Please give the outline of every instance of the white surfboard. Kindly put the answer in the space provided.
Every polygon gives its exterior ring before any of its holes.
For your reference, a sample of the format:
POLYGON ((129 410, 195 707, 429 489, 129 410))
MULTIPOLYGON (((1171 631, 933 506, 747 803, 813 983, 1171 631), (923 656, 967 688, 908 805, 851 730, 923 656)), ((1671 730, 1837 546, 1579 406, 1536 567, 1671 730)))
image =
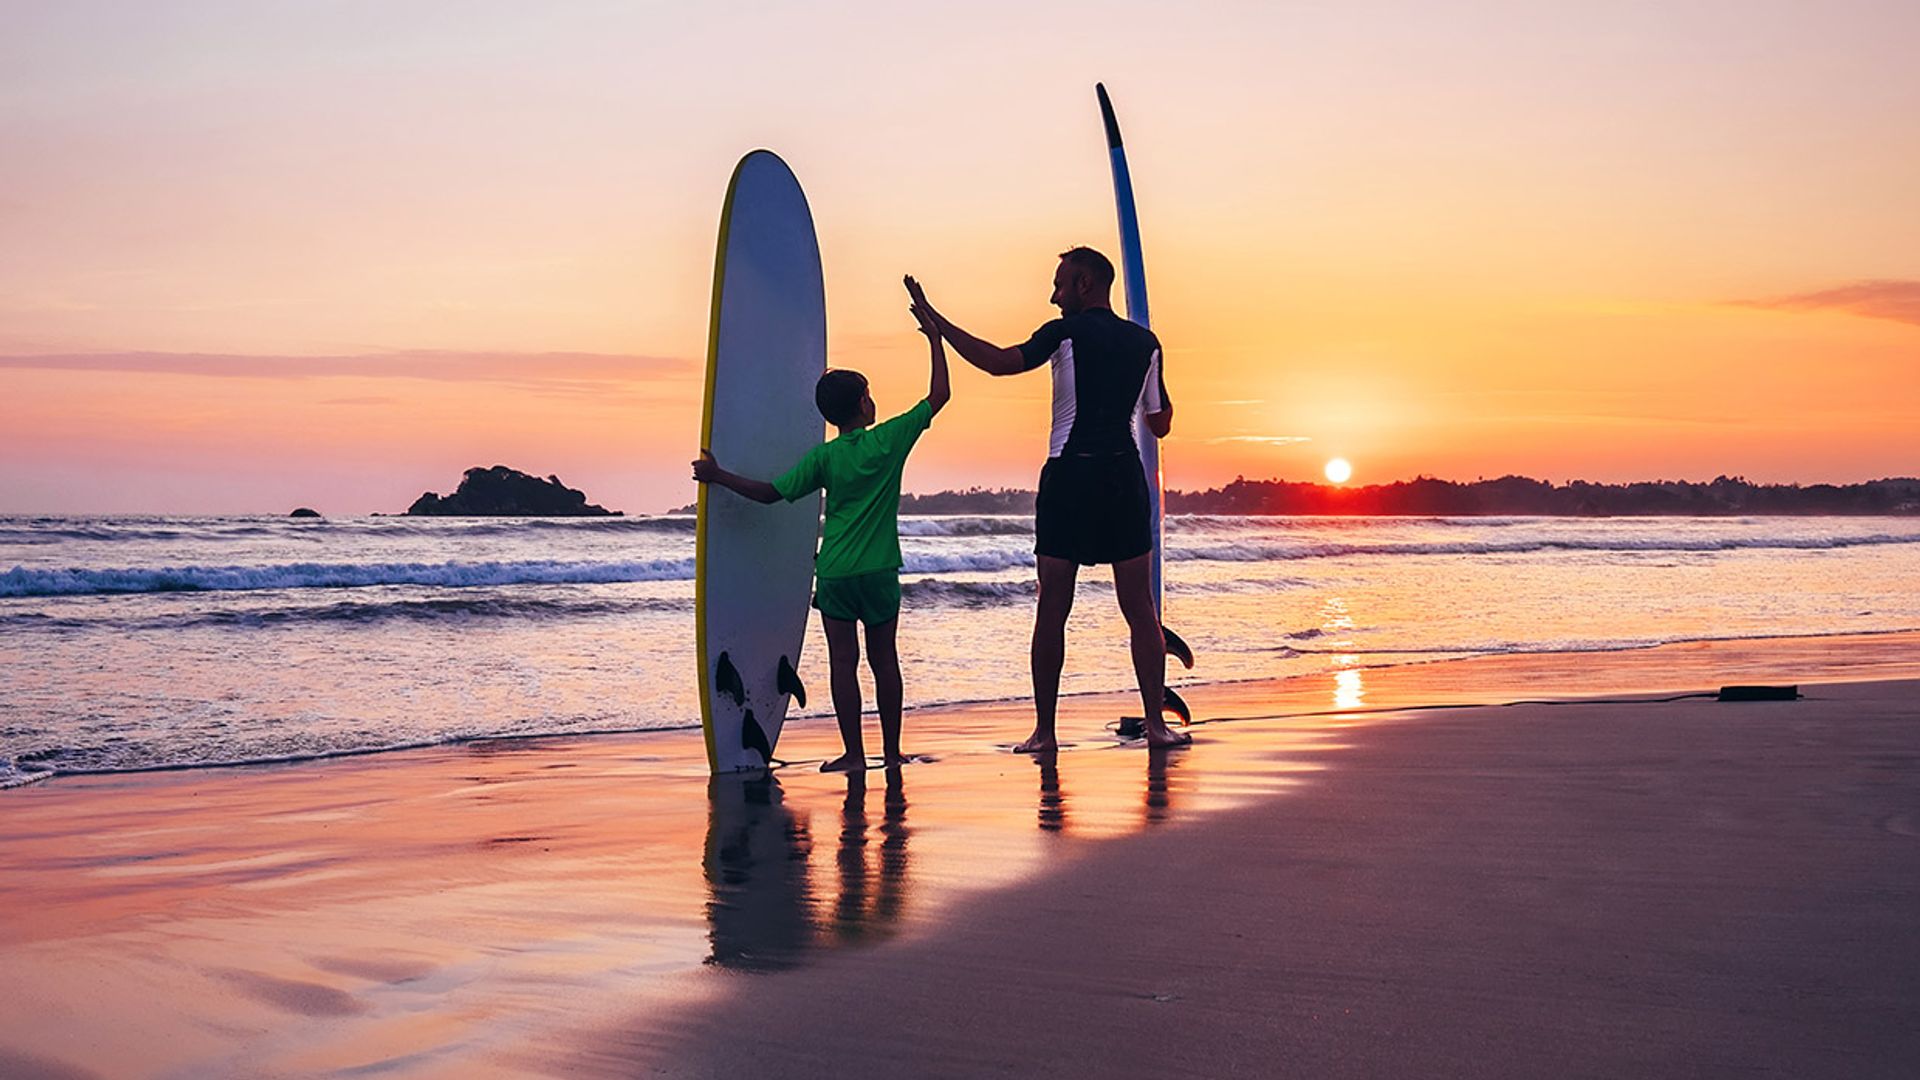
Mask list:
MULTIPOLYGON (((1144 269, 1144 259, 1132 186, 1120 130, 1108 95, 1102 83, 1095 86, 1108 142, 1120 236, 1121 268, 1128 319, 1143 327, 1151 328, 1144 269)), ((1137 410, 1134 420, 1135 439, 1148 482, 1153 548, 1151 564, 1152 587, 1156 608, 1160 614, 1168 652, 1190 669, 1193 665, 1193 654, 1184 640, 1165 625, 1163 575, 1163 480, 1158 441, 1147 427, 1143 414, 1137 410)), ((1179 695, 1169 688, 1165 691, 1167 708, 1188 720, 1191 712, 1179 695)))
MULTIPOLYGON (((772 152, 757 149, 742 159, 733 173, 721 217, 715 267, 701 441, 728 470, 768 481, 792 466, 823 437, 824 423, 814 404, 814 389, 827 361, 824 290, 817 237, 806 199, 790 168, 772 152)), ((817 493, 791 504, 761 505, 716 485, 702 484, 697 499, 695 602, 701 712, 709 766, 715 774, 769 766, 790 702, 805 703, 796 673, 806 625, 822 501, 817 493)))

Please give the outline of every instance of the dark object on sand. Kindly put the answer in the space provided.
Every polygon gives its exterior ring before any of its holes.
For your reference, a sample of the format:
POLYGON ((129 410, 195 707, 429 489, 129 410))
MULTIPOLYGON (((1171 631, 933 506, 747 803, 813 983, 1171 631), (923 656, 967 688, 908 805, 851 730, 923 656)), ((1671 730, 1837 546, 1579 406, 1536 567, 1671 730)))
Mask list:
POLYGON ((1722 687, 1716 699, 1725 702, 1774 701, 1787 701, 1800 699, 1800 695, 1797 686, 1734 685, 1722 687))
POLYGON ((316 511, 307 507, 300 507, 293 510, 288 516, 292 518, 320 518, 323 516, 316 511))
MULTIPOLYGON (((1180 695, 1171 687, 1163 687, 1163 708, 1166 713, 1171 713, 1179 719, 1183 726, 1191 725, 1193 721, 1191 709, 1180 695)), ((1133 716, 1122 716, 1114 729, 1116 735, 1123 739, 1136 739, 1145 736, 1145 717, 1133 716)))
POLYGON ((468 468, 456 492, 444 498, 433 492, 424 493, 406 512, 408 516, 622 516, 621 512, 588 503, 584 492, 566 487, 556 475, 543 479, 497 464, 491 468, 468 468))

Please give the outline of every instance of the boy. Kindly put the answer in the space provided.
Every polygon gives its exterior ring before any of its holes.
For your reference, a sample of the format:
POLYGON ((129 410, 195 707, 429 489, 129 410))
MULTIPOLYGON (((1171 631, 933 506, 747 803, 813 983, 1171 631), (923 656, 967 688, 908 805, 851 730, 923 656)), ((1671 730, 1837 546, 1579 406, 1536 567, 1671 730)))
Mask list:
MULTIPOLYGON (((896 766, 908 760, 901 750, 902 678, 895 644, 901 593, 898 572, 902 564, 897 518, 902 468, 915 442, 950 398, 949 372, 940 332, 925 311, 916 306, 911 309, 932 350, 927 398, 906 412, 875 427, 876 410, 865 377, 851 370, 829 369, 816 385, 816 404, 825 419, 839 429, 839 435, 808 452, 791 470, 769 483, 727 472, 704 447, 692 470, 697 482, 718 484, 757 502, 791 501, 825 488, 824 528, 816 562, 816 591, 813 606, 820 611, 829 653, 832 698, 846 752, 822 765, 822 771, 865 769, 857 623, 865 623, 869 664, 875 679, 886 766, 896 766)), ((909 292, 918 285, 907 277, 909 292)))

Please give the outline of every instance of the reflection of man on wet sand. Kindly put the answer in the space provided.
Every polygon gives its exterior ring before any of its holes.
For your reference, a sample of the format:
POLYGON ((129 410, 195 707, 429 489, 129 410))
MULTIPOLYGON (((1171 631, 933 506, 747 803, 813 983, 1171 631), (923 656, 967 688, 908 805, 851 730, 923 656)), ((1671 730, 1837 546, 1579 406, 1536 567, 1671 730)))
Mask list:
POLYGON ((1152 438, 1168 435, 1173 409, 1163 380, 1160 344, 1152 332, 1113 313, 1109 296, 1115 275, 1111 261, 1092 249, 1076 246, 1063 254, 1054 273, 1051 301, 1063 313, 1017 347, 998 347, 965 332, 933 308, 913 278, 907 281, 917 311, 924 312, 963 359, 991 375, 1015 375, 1049 364, 1052 377, 1053 420, 1048 457, 1039 479, 1035 525, 1039 599, 1030 651, 1037 727, 1015 750, 1038 753, 1057 749, 1055 721, 1067 623, 1079 566, 1112 563, 1117 599, 1130 631, 1131 654, 1146 717, 1145 736, 1150 747, 1178 746, 1191 738, 1168 728, 1163 719, 1165 645, 1151 584, 1152 531, 1149 490, 1132 426, 1136 410, 1142 410, 1152 438))

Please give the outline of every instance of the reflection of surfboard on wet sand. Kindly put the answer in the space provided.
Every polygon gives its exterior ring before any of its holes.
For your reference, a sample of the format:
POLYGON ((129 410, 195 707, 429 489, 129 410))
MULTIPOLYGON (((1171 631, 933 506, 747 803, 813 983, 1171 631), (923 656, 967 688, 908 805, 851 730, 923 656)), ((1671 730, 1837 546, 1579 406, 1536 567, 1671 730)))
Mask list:
MULTIPOLYGON (((824 291, 817 239, 807 202, 790 168, 774 154, 760 149, 745 156, 734 171, 722 213, 715 266, 701 443, 732 471, 769 479, 785 471, 822 439, 823 423, 813 404, 814 385, 826 367, 824 291)), ((695 590, 700 702, 709 765, 716 774, 770 765, 790 701, 804 708, 807 698, 797 673, 807 617, 821 502, 818 494, 787 504, 761 505, 720 487, 703 483, 698 490, 695 590)))
MULTIPOLYGON (((1122 273, 1128 319, 1150 329, 1150 325, 1141 240, 1129 171, 1119 127, 1104 85, 1095 84, 1108 142, 1119 228, 1122 273)), ((1153 541, 1151 572, 1156 611, 1162 612, 1162 629, 1168 653, 1190 670, 1195 661, 1190 646, 1165 623, 1163 599, 1163 483, 1158 441, 1147 428, 1142 415, 1137 409, 1134 424, 1136 441, 1148 483, 1153 541)), ((1165 708, 1190 724, 1192 711, 1171 686, 1165 688, 1165 708)))

